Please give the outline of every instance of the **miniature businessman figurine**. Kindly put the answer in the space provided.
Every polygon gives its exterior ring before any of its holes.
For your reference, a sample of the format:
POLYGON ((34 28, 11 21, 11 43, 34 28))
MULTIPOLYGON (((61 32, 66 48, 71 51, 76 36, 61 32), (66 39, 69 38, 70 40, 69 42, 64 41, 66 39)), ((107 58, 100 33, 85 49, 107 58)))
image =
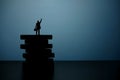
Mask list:
POLYGON ((40 33, 41 25, 40 25, 42 21, 42 19, 39 21, 38 19, 34 29, 35 32, 36 30, 36 35, 40 35, 40 33))

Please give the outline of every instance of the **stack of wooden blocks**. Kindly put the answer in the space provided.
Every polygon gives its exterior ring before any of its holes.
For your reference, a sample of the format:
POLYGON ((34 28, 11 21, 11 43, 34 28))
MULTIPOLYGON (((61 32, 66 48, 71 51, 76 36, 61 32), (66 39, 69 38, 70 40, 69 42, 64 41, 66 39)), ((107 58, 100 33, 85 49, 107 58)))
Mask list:
POLYGON ((52 35, 22 35, 19 37, 23 40, 25 40, 25 44, 22 44, 20 45, 21 49, 25 49, 26 53, 23 54, 23 56, 26 60, 27 61, 31 62, 36 61, 41 61, 52 60, 54 57, 54 53, 52 53, 52 44, 49 44, 49 41, 47 40, 52 39, 52 35))

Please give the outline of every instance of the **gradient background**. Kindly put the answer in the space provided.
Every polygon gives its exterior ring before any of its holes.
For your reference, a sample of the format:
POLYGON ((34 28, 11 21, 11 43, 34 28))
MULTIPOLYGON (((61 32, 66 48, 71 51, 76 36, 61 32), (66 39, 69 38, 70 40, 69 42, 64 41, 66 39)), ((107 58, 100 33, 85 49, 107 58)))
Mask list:
POLYGON ((55 54, 55 60, 120 60, 120 0, 0 0, 0 60, 23 60, 22 55, 24 52, 24 50, 20 49, 20 44, 24 43, 20 38, 21 33, 22 34, 35 34, 35 32, 33 31, 35 24, 38 19, 43 18, 42 25, 41 23, 42 28, 41 32, 43 33, 41 34, 51 34, 53 35, 53 39, 49 42, 53 44, 53 49, 52 49, 55 54))

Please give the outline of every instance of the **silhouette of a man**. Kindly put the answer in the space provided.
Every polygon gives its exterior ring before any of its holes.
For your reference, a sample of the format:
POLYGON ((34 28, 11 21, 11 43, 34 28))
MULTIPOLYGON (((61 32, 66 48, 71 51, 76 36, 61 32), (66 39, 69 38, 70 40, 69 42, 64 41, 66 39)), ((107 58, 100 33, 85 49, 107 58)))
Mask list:
POLYGON ((42 21, 42 19, 39 21, 38 19, 34 29, 35 32, 36 30, 36 35, 40 35, 40 33, 41 25, 40 25, 42 21))

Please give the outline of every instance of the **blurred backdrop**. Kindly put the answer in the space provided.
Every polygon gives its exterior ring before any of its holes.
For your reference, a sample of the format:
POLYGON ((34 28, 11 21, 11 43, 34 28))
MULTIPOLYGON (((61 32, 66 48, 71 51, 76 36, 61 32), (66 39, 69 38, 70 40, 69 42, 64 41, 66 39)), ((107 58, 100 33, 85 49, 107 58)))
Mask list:
POLYGON ((53 44, 53 49, 52 49, 55 54, 55 60, 120 60, 120 0, 0 0, 0 60, 24 60, 22 56, 24 52, 24 50, 20 49, 20 44, 24 43, 24 41, 20 40, 20 35, 23 34, 35 34, 34 29, 36 21, 41 19, 42 18, 43 20, 41 24, 42 28, 41 29, 41 33, 44 34, 51 34, 53 35, 53 39, 49 42, 53 44))

